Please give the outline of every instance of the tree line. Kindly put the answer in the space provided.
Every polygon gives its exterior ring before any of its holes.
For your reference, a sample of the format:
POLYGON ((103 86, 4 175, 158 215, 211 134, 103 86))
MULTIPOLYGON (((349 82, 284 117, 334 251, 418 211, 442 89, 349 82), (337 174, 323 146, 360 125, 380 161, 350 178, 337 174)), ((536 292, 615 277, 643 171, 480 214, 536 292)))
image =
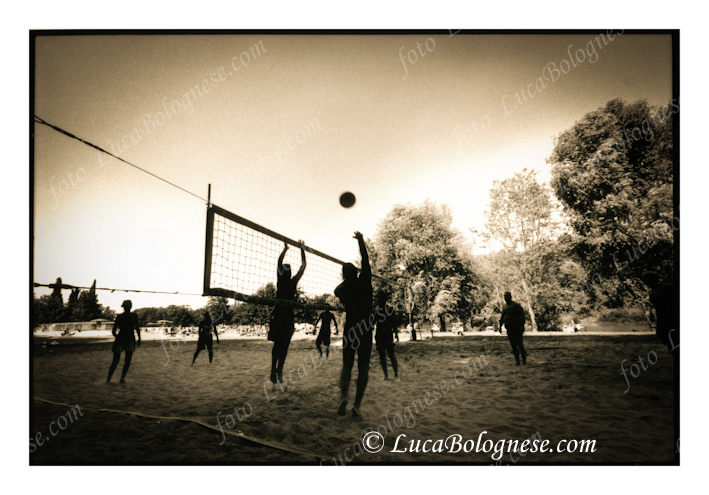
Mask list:
POLYGON ((33 325, 62 322, 76 322, 89 321, 100 318, 111 320, 115 319, 115 312, 99 304, 96 292, 96 279, 88 290, 82 290, 78 288, 72 288, 68 300, 64 303, 61 291, 63 287, 62 278, 57 278, 56 282, 52 285, 53 289, 52 293, 38 298, 33 294, 31 316, 33 325))
MULTIPOLYGON (((551 183, 539 183, 536 172, 523 167, 510 178, 493 182, 483 230, 470 229, 478 247, 486 252, 475 256, 473 247, 453 225, 450 207, 427 200, 419 204, 395 205, 379 224, 372 239, 366 240, 373 271, 375 292, 388 291, 396 308, 411 315, 413 323, 437 323, 444 332, 453 321, 471 327, 495 326, 504 304, 503 293, 509 290, 526 311, 531 330, 553 330, 566 321, 605 311, 644 313, 648 308, 647 299, 648 289, 640 280, 643 271, 656 271, 666 284, 674 281, 679 218, 675 217, 673 119, 680 106, 673 101, 661 108, 650 107, 644 99, 631 104, 617 98, 586 115, 556 138, 554 148, 547 161, 551 166, 551 183)), ((61 292, 57 289, 50 295, 34 300, 33 309, 37 322, 64 321, 105 316, 109 313, 96 302, 95 283, 89 292, 73 292, 65 306, 61 302, 61 292)), ((266 325, 270 321, 271 307, 239 302, 229 306, 225 298, 210 297, 206 307, 215 319, 224 316, 223 323, 237 325, 266 325)), ((141 323, 168 320, 179 326, 197 325, 202 311, 171 305, 167 308, 137 308, 141 323)), ((314 324, 320 311, 312 309, 295 309, 296 322, 314 324)), ((271 283, 257 290, 256 296, 275 300, 277 288, 271 283)), ((337 305, 333 294, 322 294, 314 302, 337 305)))

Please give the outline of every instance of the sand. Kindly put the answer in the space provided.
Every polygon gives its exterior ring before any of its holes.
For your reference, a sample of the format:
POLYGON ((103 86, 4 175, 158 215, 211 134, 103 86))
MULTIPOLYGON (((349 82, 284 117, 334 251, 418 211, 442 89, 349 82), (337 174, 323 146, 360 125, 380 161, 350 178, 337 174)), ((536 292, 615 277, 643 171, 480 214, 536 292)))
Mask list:
MULTIPOLYGON (((126 384, 118 384, 122 360, 111 384, 104 383, 112 355, 110 338, 36 338, 33 350, 33 397, 63 403, 78 404, 84 414, 52 437, 48 425, 68 409, 34 400, 31 435, 51 436, 29 456, 31 464, 223 464, 464 463, 503 464, 547 463, 614 464, 674 463, 673 358, 652 334, 588 335, 557 333, 524 337, 529 353, 528 366, 516 366, 504 335, 444 336, 397 344, 401 382, 385 381, 375 350, 372 355, 369 382, 359 418, 336 416, 342 356, 336 338, 330 360, 313 360, 314 336, 301 334, 292 342, 284 370, 293 382, 289 390, 272 392, 269 381, 271 343, 263 339, 220 339, 211 366, 204 350, 193 367, 189 366, 197 343, 187 339, 150 340, 148 334, 135 353, 126 384), (561 440, 596 440, 595 452, 506 454, 497 462, 491 452, 392 452, 396 437, 403 434, 398 451, 411 440, 440 440, 456 434, 475 441, 486 430, 482 441, 548 439, 552 448, 561 440), (369 427, 386 435, 384 448, 378 453, 363 452, 358 442, 369 427), (217 427, 217 413, 223 425, 215 431, 188 421, 147 418, 96 410, 102 408, 166 417, 192 418, 217 427), (245 442, 220 430, 233 431, 311 453, 301 454, 245 442), (647 370, 638 367, 630 368, 642 356, 647 370), (623 359, 630 387, 620 371, 623 359)), ((355 398, 356 363, 349 399, 355 398)))

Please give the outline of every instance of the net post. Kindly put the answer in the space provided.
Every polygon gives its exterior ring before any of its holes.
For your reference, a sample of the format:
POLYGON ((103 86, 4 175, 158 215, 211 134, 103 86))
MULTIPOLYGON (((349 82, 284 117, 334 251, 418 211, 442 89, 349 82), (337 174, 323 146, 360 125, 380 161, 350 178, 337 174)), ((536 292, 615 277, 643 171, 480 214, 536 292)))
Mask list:
POLYGON ((213 234, 214 212, 209 204, 207 209, 206 228, 204 273, 203 286, 203 295, 210 295, 211 293, 210 283, 211 273, 212 254, 213 234))

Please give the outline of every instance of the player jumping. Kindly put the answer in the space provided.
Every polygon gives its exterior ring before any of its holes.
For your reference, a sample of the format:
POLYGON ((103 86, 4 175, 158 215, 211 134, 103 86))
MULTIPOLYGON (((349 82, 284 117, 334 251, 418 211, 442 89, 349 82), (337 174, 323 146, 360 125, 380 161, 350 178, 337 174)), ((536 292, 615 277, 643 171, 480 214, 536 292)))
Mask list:
MULTIPOLYGON (((283 388, 283 366, 294 330, 294 311, 292 306, 285 306, 275 305, 267 340, 274 341, 272 352, 272 365, 270 379, 272 383, 272 389, 276 388, 276 383, 280 382, 283 388)), ((277 289, 277 299, 287 301, 295 301, 296 297, 297 284, 302 276, 306 267, 306 259, 303 241, 299 241, 301 249, 301 267, 295 276, 291 278, 291 268, 289 264, 283 264, 283 260, 288 249, 288 245, 284 242, 284 248, 278 260, 277 289)))
POLYGON ((372 328, 368 321, 371 315, 373 292, 371 278, 371 270, 367 250, 361 233, 356 231, 354 237, 358 240, 362 263, 361 274, 357 277, 357 268, 349 262, 343 266, 343 276, 344 280, 335 290, 335 294, 343 304, 346 310, 346 319, 343 334, 343 365, 340 378, 341 398, 338 414, 344 416, 346 411, 351 374, 356 352, 358 361, 358 371, 357 388, 354 405, 352 409, 352 417, 360 416, 360 406, 367 384, 370 358, 372 347, 372 328))

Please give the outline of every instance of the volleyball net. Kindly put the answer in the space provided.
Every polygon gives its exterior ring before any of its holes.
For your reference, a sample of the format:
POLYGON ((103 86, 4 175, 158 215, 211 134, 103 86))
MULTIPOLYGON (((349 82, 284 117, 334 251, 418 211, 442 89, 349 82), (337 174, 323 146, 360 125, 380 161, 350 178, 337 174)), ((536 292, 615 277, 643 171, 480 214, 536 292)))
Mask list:
POLYGON ((328 308, 338 310, 342 309, 332 296, 335 288, 342 280, 342 266, 344 262, 309 247, 305 246, 306 268, 298 286, 298 300, 294 303, 276 300, 274 290, 268 290, 269 283, 275 289, 277 282, 278 259, 284 248, 284 243, 290 246, 282 263, 291 265, 291 273, 295 276, 301 265, 300 245, 295 241, 217 206, 211 203, 207 210, 203 296, 221 296, 255 304, 278 305, 290 305, 298 307, 328 308))

